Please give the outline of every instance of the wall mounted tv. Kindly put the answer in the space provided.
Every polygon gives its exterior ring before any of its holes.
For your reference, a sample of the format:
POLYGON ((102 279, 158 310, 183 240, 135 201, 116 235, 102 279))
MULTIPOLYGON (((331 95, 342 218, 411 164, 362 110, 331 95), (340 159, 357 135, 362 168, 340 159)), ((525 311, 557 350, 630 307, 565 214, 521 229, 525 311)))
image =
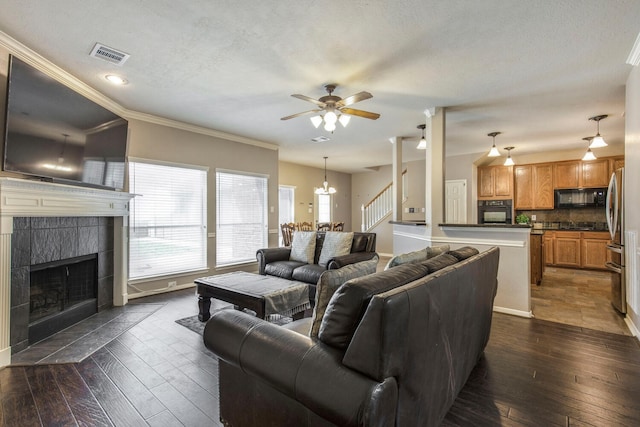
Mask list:
POLYGON ((54 182, 107 188, 121 190, 124 184, 125 165, 128 129, 127 121, 22 61, 12 55, 10 63, 6 114, 3 170, 39 177, 54 182))

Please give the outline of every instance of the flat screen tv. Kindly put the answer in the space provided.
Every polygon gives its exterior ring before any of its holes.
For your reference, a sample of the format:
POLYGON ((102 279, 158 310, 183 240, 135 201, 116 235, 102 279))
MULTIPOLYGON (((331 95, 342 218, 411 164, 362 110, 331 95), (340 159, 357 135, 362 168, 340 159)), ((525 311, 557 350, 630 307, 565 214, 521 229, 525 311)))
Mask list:
POLYGON ((22 61, 12 55, 10 63, 6 110, 3 170, 39 177, 48 181, 121 190, 124 184, 125 165, 128 129, 127 121, 22 61))

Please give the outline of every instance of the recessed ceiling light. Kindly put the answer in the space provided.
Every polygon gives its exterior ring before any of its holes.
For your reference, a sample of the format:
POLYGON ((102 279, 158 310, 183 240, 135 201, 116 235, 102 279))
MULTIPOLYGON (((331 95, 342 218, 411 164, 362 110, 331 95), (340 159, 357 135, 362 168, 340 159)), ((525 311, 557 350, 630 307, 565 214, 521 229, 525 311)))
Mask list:
POLYGON ((105 78, 112 83, 118 85, 124 85, 128 83, 129 82, 125 79, 119 76, 109 74, 111 75, 106 75, 105 78))

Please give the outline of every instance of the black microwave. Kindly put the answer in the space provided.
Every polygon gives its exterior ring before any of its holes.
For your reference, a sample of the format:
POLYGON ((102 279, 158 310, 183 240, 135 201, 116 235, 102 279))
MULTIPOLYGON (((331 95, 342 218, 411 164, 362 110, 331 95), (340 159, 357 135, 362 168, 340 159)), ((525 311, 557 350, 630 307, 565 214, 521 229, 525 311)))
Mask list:
POLYGON ((593 208, 604 207, 606 202, 607 188, 586 188, 584 189, 563 189, 555 190, 555 197, 554 206, 556 209, 571 208, 593 208))

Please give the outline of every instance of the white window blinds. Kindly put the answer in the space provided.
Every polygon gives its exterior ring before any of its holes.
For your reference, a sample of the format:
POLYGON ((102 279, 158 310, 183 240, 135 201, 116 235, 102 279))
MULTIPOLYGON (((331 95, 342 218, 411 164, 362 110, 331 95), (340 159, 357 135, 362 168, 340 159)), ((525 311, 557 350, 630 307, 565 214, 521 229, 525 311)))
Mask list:
POLYGON ((207 170, 202 168, 180 165, 148 163, 138 160, 129 162, 130 179, 129 191, 137 195, 131 202, 129 240, 129 279, 140 279, 184 273, 207 268, 206 196, 207 192, 207 170))
POLYGON ((216 262, 217 266, 256 261, 256 250, 268 247, 268 222, 267 205, 268 179, 264 176, 243 174, 238 172, 224 171, 216 171, 216 178, 217 191, 216 196, 217 213, 216 246, 216 262))

